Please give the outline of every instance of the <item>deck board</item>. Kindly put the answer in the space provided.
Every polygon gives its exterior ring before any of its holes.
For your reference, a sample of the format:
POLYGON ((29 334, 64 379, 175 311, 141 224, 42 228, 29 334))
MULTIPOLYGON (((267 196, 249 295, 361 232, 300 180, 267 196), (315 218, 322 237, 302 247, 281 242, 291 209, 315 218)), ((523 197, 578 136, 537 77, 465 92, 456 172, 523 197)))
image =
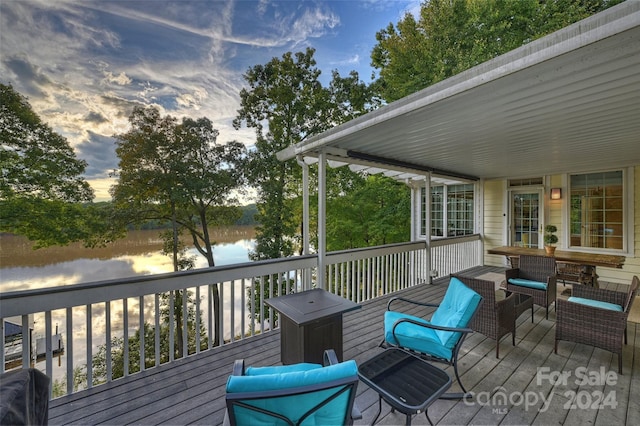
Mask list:
MULTIPOLYGON (((495 342, 478 333, 469 336, 462 347, 459 366, 462 381, 469 390, 477 395, 493 395, 499 391, 529 395, 538 394, 542 396, 536 405, 513 404, 509 407, 473 402, 438 400, 429 409, 430 419, 440 424, 578 424, 591 423, 604 425, 619 424, 640 424, 640 404, 635 397, 640 391, 640 325, 629 322, 629 342, 623 353, 624 371, 614 386, 577 386, 573 377, 567 384, 535 383, 538 367, 543 366, 552 371, 574 371, 579 367, 586 367, 589 371, 610 370, 617 373, 617 357, 606 351, 569 342, 560 342, 557 355, 553 353, 555 310, 551 309, 547 321, 543 309, 536 306, 533 324, 528 313, 519 316, 516 334, 516 346, 512 346, 510 336, 503 337, 500 344, 500 359, 495 358, 495 342), (614 409, 566 409, 568 392, 614 392, 619 406, 614 409), (539 411, 545 397, 551 401, 545 410, 539 411)), ((235 359, 244 358, 247 365, 277 365, 280 361, 279 331, 274 331, 195 355, 94 388, 50 401, 49 424, 163 424, 168 425, 196 424, 217 425, 222 423, 225 411, 224 388, 235 359)), ((361 303, 363 308, 344 315, 344 357, 362 363, 380 351, 383 315, 389 296, 361 303)), ((404 297, 437 303, 445 294, 447 279, 439 279, 432 285, 422 285, 396 293, 404 297)), ((360 382, 356 402, 364 417, 356 425, 370 424, 377 410, 379 395, 360 382)), ((379 424, 404 424, 404 414, 390 412, 389 406, 384 404, 379 424)), ((466 272, 477 277, 488 272, 502 272, 502 268, 480 267, 466 272)), ((424 414, 414 415, 413 424, 428 424, 424 414)), ((453 378, 452 368, 448 366, 447 370, 453 378)), ((603 284, 609 288, 619 286, 603 284)))

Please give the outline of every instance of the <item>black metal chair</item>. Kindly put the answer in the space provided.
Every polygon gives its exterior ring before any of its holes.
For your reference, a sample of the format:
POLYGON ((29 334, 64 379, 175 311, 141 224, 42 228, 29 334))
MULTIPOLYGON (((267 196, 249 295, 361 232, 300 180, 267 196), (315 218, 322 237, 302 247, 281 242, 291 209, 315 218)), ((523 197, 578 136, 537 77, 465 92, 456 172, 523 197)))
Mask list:
POLYGON ((385 337, 379 346, 388 347, 393 346, 409 350, 427 359, 448 364, 453 366, 456 378, 464 394, 449 397, 461 397, 468 393, 460 381, 458 369, 458 354, 466 335, 474 331, 469 326, 483 301, 482 296, 465 285, 460 279, 452 277, 444 297, 440 304, 424 303, 397 297, 393 297, 388 303, 384 318, 385 337), (429 320, 392 310, 391 304, 398 301, 428 307, 438 307, 429 320))

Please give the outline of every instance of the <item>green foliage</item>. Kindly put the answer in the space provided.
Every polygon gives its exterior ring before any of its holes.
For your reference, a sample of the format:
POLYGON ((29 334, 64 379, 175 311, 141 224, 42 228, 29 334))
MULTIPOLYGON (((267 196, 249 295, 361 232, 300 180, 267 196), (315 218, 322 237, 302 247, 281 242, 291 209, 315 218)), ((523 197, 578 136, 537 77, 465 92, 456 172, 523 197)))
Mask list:
POLYGON ((90 204, 94 193, 82 176, 86 167, 86 162, 75 157, 75 153, 67 140, 41 121, 24 97, 19 94, 10 86, 0 84, 0 166, 3 175, 0 184, 0 232, 7 232, 25 236, 35 243, 35 248, 56 245, 64 245, 74 241, 84 241, 87 246, 99 245, 123 235, 123 230, 113 226, 108 219, 111 213, 107 206, 90 204))
MULTIPOLYGON (((292 255, 297 243, 301 238, 302 218, 300 204, 301 188, 301 169, 293 159, 282 163, 274 156, 277 152, 366 112, 380 104, 370 87, 360 81, 357 73, 352 72, 346 77, 342 77, 334 70, 329 88, 323 87, 319 81, 320 72, 313 57, 315 50, 309 48, 302 52, 285 54, 280 58, 274 58, 266 64, 253 66, 243 75, 249 87, 240 91, 241 107, 234 122, 235 129, 245 125, 256 130, 256 149, 250 154, 249 169, 249 180, 258 190, 256 250, 251 256, 255 260, 278 258, 292 255)), ((353 173, 336 172, 332 181, 337 183, 344 175, 347 182, 353 178, 353 173)), ((345 187, 338 182, 337 187, 345 187)))
MULTIPOLYGON (((169 352, 173 350, 174 360, 183 357, 182 344, 182 335, 184 331, 182 325, 182 292, 178 292, 174 300, 174 348, 170 350, 169 341, 170 328, 169 323, 169 295, 163 292, 160 313, 161 320, 159 334, 161 358, 159 362, 161 364, 169 362, 169 352)), ((125 343, 123 337, 112 338, 111 345, 112 379, 116 379, 124 376, 124 365, 125 343)), ((98 348, 98 352, 92 357, 94 385, 105 383, 107 379, 107 345, 103 344, 98 348)), ((195 301, 192 293, 188 292, 187 353, 192 354, 196 352, 196 340, 195 301)), ((128 338, 128 357, 129 361, 128 368, 129 373, 140 372, 140 330, 138 329, 134 335, 128 338)), ((146 368, 151 368, 156 364, 154 347, 156 327, 145 322, 144 326, 145 356, 144 362, 146 368)), ((204 350, 209 346, 204 327, 201 323, 199 331, 200 337, 200 350, 204 350)))
POLYGON ((0 184, 0 199, 4 200, 21 197, 70 202, 87 202, 93 200, 93 193, 87 182, 81 177, 87 165, 85 161, 77 159, 72 148, 66 139, 52 130, 49 126, 42 122, 24 97, 14 91, 12 87, 0 84, 0 139, 2 143, 0 150, 0 163, 3 175, 0 184))
POLYGON ((549 245, 558 243, 558 238, 555 234, 556 231, 557 233, 557 227, 554 225, 546 225, 544 231, 545 229, 545 233, 543 239, 545 244, 549 245))
POLYGON ((372 246, 408 241, 410 237, 411 221, 410 206, 410 191, 407 186, 386 177, 373 175, 357 185, 353 190, 343 196, 333 198, 328 202, 327 213, 327 246, 330 251, 372 246))
POLYGON ((372 65, 379 70, 379 79, 376 84, 385 100, 390 101, 399 99, 459 73, 616 4, 622 0, 558 0, 552 1, 530 0, 431 0, 422 4, 419 19, 410 14, 405 15, 396 25, 391 24, 376 34, 377 43, 371 53, 372 65))

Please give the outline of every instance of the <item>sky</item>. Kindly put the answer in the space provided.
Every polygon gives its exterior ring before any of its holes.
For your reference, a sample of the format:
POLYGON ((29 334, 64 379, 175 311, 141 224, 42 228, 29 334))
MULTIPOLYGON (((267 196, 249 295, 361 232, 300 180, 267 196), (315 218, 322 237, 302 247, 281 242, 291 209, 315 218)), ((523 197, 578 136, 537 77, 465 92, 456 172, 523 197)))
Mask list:
POLYGON ((219 1, 109 0, 1 0, 0 5, 0 83, 12 85, 15 90, 27 98, 33 109, 53 130, 67 138, 79 158, 88 162, 85 177, 94 189, 97 201, 109 200, 108 188, 115 182, 109 175, 118 165, 113 136, 128 131, 128 116, 135 106, 157 105, 162 114, 176 117, 209 118, 220 133, 217 142, 240 141, 250 147, 255 141, 254 129, 233 129, 232 122, 240 106, 239 94, 244 85, 243 75, 250 67, 265 63, 288 52, 300 52, 311 46, 317 50, 314 57, 321 72, 320 81, 327 86, 333 69, 345 77, 352 70, 358 71, 361 81, 369 83, 374 70, 370 65, 370 54, 376 42, 375 34, 390 23, 396 24, 405 14, 419 11, 420 0, 219 1))

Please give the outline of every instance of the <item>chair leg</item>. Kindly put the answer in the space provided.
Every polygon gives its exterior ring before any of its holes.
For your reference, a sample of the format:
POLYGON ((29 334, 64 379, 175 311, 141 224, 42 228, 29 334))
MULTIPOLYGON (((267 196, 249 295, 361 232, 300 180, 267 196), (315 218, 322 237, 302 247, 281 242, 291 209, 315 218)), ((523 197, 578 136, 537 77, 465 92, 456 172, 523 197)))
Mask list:
POLYGON ((558 340, 559 339, 556 339, 554 345, 554 353, 557 354, 558 340))
POLYGON ((464 395, 468 393, 464 387, 459 376, 457 365, 457 360, 456 360, 453 365, 456 378, 464 395))
POLYGON ((531 310, 531 322, 534 323, 534 310, 533 305, 532 303, 531 310))
POLYGON ((622 375, 622 353, 619 353, 618 356, 619 370, 619 374, 622 375))

